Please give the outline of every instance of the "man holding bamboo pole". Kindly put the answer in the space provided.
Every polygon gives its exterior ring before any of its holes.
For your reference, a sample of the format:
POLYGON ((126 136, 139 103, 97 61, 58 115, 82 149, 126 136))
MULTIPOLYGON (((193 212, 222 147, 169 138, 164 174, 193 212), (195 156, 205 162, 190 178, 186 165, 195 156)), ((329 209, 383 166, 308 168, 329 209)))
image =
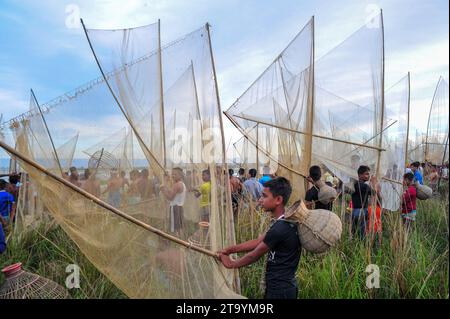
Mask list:
POLYGON ((296 225, 292 223, 284 221, 285 206, 289 199, 292 189, 289 181, 281 176, 265 183, 262 197, 260 198, 259 203, 264 210, 269 213, 274 220, 274 222, 267 232, 263 234, 258 238, 236 245, 228 247, 219 252, 219 257, 223 265, 227 268, 240 268, 254 263, 261 258, 264 254, 268 254, 265 277, 265 299, 296 299, 298 292, 297 282, 295 276, 296 271, 300 260, 301 250, 301 246, 296 225), (249 252, 242 257, 232 261, 229 255, 234 253, 249 252))

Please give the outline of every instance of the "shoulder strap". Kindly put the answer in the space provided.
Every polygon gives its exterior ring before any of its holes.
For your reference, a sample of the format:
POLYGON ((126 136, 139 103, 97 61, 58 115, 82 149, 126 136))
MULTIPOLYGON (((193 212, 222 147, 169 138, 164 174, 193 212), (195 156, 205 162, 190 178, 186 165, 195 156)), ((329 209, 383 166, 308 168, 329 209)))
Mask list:
POLYGON ((297 223, 296 221, 289 219, 284 218, 282 219, 281 220, 291 224, 295 224, 298 225, 298 221, 297 223))

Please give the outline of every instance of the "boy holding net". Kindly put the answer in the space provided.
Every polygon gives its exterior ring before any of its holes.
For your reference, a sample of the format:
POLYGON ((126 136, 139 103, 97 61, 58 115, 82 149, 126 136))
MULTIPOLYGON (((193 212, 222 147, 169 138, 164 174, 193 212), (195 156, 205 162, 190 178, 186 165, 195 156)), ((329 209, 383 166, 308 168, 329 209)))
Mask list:
POLYGON ((262 197, 260 198, 259 203, 264 210, 270 213, 271 217, 275 220, 269 230, 258 238, 236 245, 228 247, 219 252, 219 257, 223 265, 227 268, 240 268, 254 263, 261 258, 264 254, 268 254, 265 277, 265 299, 296 299, 298 291, 297 283, 295 277, 295 273, 300 260, 301 250, 301 245, 299 240, 297 228, 295 224, 284 221, 285 206, 289 199, 292 189, 289 181, 281 176, 265 183, 262 197), (249 252, 242 257, 233 261, 229 256, 231 253, 249 252))

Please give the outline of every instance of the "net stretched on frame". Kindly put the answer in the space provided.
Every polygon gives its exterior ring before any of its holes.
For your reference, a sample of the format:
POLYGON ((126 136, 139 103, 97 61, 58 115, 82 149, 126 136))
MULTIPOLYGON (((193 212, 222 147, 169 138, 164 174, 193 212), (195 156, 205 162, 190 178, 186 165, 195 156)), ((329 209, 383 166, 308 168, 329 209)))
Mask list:
POLYGON ((403 191, 403 187, 402 183, 407 161, 407 142, 409 115, 409 101, 410 89, 409 84, 410 82, 408 74, 385 92, 385 103, 383 139, 383 146, 384 150, 381 155, 380 172, 383 179, 380 180, 381 188, 382 207, 392 211, 397 211, 400 207, 400 202, 403 191))
POLYGON ((448 141, 449 131, 449 87, 447 82, 441 77, 437 85, 433 99, 428 119, 427 132, 425 143, 425 152, 424 159, 434 164, 441 164, 448 161, 448 154, 449 152, 448 147, 449 139, 448 141))
MULTIPOLYGON (((160 49, 156 24, 141 28, 111 31, 87 30, 89 39, 105 73, 105 77, 92 82, 72 95, 45 106, 44 115, 55 144, 57 138, 79 132, 78 146, 75 157, 84 157, 86 167, 91 156, 80 152, 94 145, 106 152, 108 138, 124 126, 131 125, 134 134, 133 151, 135 155, 133 170, 125 172, 128 184, 120 183, 114 170, 106 180, 100 173, 79 182, 82 189, 91 184, 100 189, 99 198, 137 219, 188 243, 199 244, 199 237, 207 248, 214 252, 235 242, 228 181, 224 159, 223 133, 211 52, 208 25, 160 49), (209 202, 201 207, 195 191, 201 185, 201 170, 209 169, 211 178, 209 202), (181 197, 174 198, 160 191, 160 184, 170 190, 180 175, 169 170, 174 167, 181 167, 186 176, 181 197), (205 236, 205 223, 198 223, 206 214, 209 222, 205 236), (184 213, 175 215, 174 206, 181 206, 184 213), (138 160, 146 161, 146 170, 138 166, 138 160)), ((239 285, 237 273, 223 268, 214 257, 189 249, 139 227, 118 216, 55 179, 47 176, 21 160, 22 166, 35 184, 39 185, 41 197, 52 215, 94 265, 130 297, 165 298, 203 298, 238 297, 239 285)), ((27 140, 31 135, 17 132, 20 153, 34 160, 33 147, 27 140)), ((16 130, 23 131, 28 129, 28 122, 22 122, 16 130)), ((47 142, 44 154, 51 154, 51 147, 47 142)))
MULTIPOLYGON (((265 166, 272 167, 271 172, 290 179, 293 186, 293 197, 297 199, 305 194, 305 183, 301 175, 305 176, 308 168, 311 151, 311 136, 304 133, 311 133, 312 99, 313 63, 313 20, 312 18, 302 30, 265 71, 261 75, 237 100, 226 112, 227 116, 256 149, 257 167, 265 166)), ((259 168, 259 173, 267 173, 259 168)))
MULTIPOLYGON (((410 136, 408 142, 408 163, 412 163, 418 161, 421 163, 424 162, 425 146, 425 136, 419 132, 419 131, 416 127, 414 133, 410 133, 410 136)), ((410 132, 414 132, 413 131, 410 128, 410 132)))
POLYGON ((384 81, 384 60, 382 14, 379 14, 370 25, 365 25, 335 48, 313 63, 314 57, 313 18, 290 44, 236 102, 227 110, 226 115, 248 140, 261 152, 268 154, 278 167, 277 174, 289 178, 294 186, 293 199, 303 198, 305 185, 301 177, 307 175, 308 168, 312 163, 324 166, 340 179, 345 182, 357 177, 356 170, 362 164, 369 165, 375 175, 380 165, 382 148, 384 81), (266 149, 258 142, 260 129, 272 129, 277 138, 271 149, 266 149))
POLYGON ((330 136, 334 139, 327 139, 314 136, 312 141, 313 163, 322 164, 343 182, 348 182, 352 178, 357 179, 357 168, 361 165, 367 165, 371 167, 372 173, 376 173, 378 159, 380 155, 383 100, 383 89, 384 67, 382 14, 374 18, 373 23, 363 26, 339 45, 320 58, 315 62, 314 111, 313 133, 322 136, 330 136))
POLYGON ((60 166, 64 172, 70 171, 69 170, 72 165, 76 147, 78 139, 78 134, 77 134, 66 142, 58 147, 56 150, 57 155, 58 153, 58 158, 60 162, 60 166))

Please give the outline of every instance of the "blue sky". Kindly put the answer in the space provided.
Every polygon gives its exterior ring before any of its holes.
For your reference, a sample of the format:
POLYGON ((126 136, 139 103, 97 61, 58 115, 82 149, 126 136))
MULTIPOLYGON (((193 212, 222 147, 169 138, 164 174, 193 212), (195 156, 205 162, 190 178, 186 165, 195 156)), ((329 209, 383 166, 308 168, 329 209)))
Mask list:
POLYGON ((167 0, 94 1, 80 0, 59 1, 0 0, 0 111, 6 120, 28 109, 29 88, 34 89, 40 101, 45 102, 99 75, 82 30, 74 22, 79 14, 89 28, 117 28, 144 25, 161 19, 163 43, 172 40, 203 25, 207 21, 212 24, 212 37, 222 108, 227 109, 289 42, 314 14, 316 25, 315 32, 316 57, 319 57, 338 44, 367 21, 367 17, 377 8, 383 8, 385 28, 386 88, 411 71, 411 86, 412 127, 426 128, 426 121, 435 85, 441 75, 448 80, 449 31, 448 0, 417 1, 413 0, 365 1, 361 0, 333 1, 311 1, 293 0, 265 1, 249 0, 245 1, 167 0))

